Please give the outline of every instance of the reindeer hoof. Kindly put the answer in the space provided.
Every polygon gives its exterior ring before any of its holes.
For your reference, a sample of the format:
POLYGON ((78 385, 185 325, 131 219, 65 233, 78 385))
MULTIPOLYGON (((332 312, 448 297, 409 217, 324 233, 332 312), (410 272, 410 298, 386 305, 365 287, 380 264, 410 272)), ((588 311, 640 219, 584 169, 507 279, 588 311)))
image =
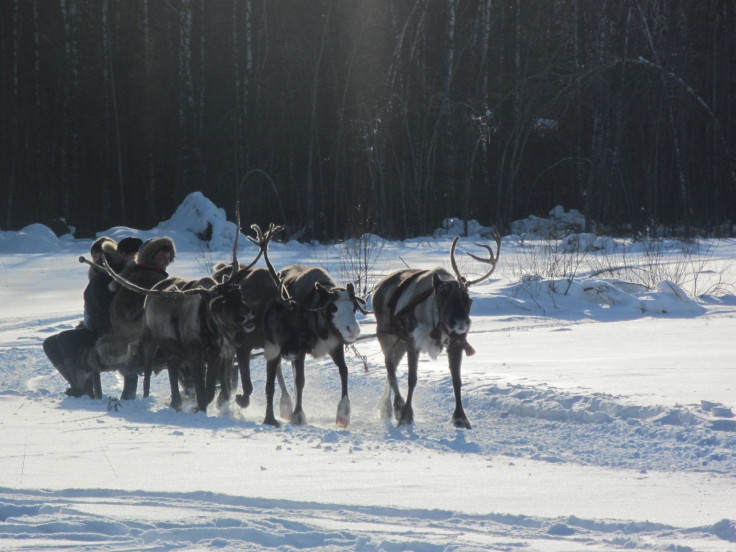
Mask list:
POLYGON ((250 398, 249 396, 237 394, 235 399, 237 404, 242 408, 246 408, 249 406, 250 402, 250 398))
POLYGON ((266 425, 270 425, 280 429, 281 425, 273 416, 268 416, 264 419, 263 424, 266 425))
POLYGON ((336 418, 336 423, 339 427, 347 429, 350 424, 350 400, 346 397, 339 402, 336 418))
POLYGON ((293 412, 290 422, 292 425, 303 426, 308 425, 307 421, 306 416, 303 411, 293 412))
POLYGON ((406 426, 414 424, 413 415, 413 410, 410 408, 404 408, 401 412, 400 416, 398 416, 398 426, 406 426))
POLYGON ((218 396, 217 401, 217 407, 220 408, 229 402, 230 397, 225 395, 221 392, 218 396))
POLYGON ((457 411, 457 409, 453 414, 452 418, 452 422, 455 428, 462 429, 471 429, 471 425, 468 420, 464 412, 461 410, 457 411))
POLYGON ((279 403, 279 409, 281 418, 289 421, 292 417, 293 407, 290 395, 282 392, 279 403))
POLYGON ((379 401, 377 405, 377 409, 380 417, 383 419, 389 419, 393 416, 393 411, 391 403, 389 398, 384 395, 379 401))
POLYGON ((405 414, 404 412, 405 408, 405 402, 402 397, 396 396, 393 404, 394 410, 394 415, 397 421, 401 421, 405 414))
POLYGON ((181 401, 178 402, 172 401, 169 406, 177 412, 180 412, 182 409, 182 405, 181 401))

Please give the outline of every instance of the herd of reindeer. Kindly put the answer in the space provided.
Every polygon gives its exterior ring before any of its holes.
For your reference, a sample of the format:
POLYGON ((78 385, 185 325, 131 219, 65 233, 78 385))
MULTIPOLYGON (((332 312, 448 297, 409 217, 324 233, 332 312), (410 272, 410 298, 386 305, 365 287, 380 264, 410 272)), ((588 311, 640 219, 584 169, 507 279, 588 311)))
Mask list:
POLYGON ((265 233, 255 224, 248 239, 260 248, 256 257, 248 266, 241 266, 236 257, 238 230, 231 264, 220 263, 211 277, 191 280, 171 276, 147 290, 122 278, 104 262, 102 267, 120 285, 145 295, 143 318, 132 327, 114 333, 130 353, 124 360, 103 361, 104 370, 119 370, 128 374, 143 371, 143 396, 149 396, 151 375, 167 369, 171 388, 171 408, 182 409, 181 383, 186 372, 193 388, 198 410, 205 411, 214 398, 219 380, 218 405, 229 401, 239 373, 243 392, 234 398, 239 407, 248 407, 253 389, 249 364, 254 350, 261 350, 266 362, 266 411, 264 423, 279 427, 273 403, 276 380, 281 388, 280 417, 298 426, 308 423, 302 407, 306 355, 319 358, 329 355, 339 370, 342 394, 337 408, 336 425, 345 428, 350 425, 350 405, 345 347, 357 341, 360 331, 355 312, 375 315, 377 336, 385 359, 387 382, 378 408, 385 417, 395 416, 399 425, 413 424, 412 395, 417 382, 418 357, 423 351, 435 359, 443 350, 447 351, 455 401, 452 423, 458 428, 471 428, 463 408, 461 394, 461 355, 475 352, 467 342, 471 304, 468 288, 489 278, 497 265, 501 242, 498 232, 495 237, 496 252, 488 245, 478 244, 490 253, 487 258, 469 254, 475 260, 490 266, 485 275, 469 281, 460 274, 455 256, 458 237, 451 243, 450 260, 454 275, 444 269, 399 269, 385 276, 373 287, 371 311, 366 310, 366 300, 356 296, 353 283, 340 288, 325 269, 293 264, 276 271, 268 256, 268 244, 282 228, 272 224, 265 233), (403 399, 397 380, 397 367, 405 354, 408 359, 408 390, 403 399), (295 404, 287 393, 281 368, 282 359, 292 363, 295 404), (267 268, 254 267, 262 255, 267 268))

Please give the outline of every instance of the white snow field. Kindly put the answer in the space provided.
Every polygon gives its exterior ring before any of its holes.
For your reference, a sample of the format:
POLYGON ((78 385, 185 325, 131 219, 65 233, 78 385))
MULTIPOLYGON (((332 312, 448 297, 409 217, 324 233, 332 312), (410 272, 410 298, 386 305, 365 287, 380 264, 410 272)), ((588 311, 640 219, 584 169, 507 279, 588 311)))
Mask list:
MULTIPOLYGON (((356 347, 368 364, 349 351, 352 416, 348 430, 335 426, 340 377, 329 359, 307 360, 304 408, 309 426, 263 426, 265 366, 259 357, 251 363, 255 389, 251 406, 242 410, 233 402, 195 415, 192 402, 180 413, 169 408, 168 378, 163 373, 153 379, 152 397, 114 403, 123 386, 117 373, 102 374, 103 401, 65 396, 66 383, 47 360, 40 344, 49 335, 75 326, 80 319, 87 269, 76 260, 87 253, 92 240, 57 239, 45 226, 34 225, 20 232, 0 232, 0 550, 135 550, 428 551, 502 550, 547 551, 605 550, 736 551, 736 352, 735 240, 703 240, 695 253, 682 257, 682 243, 665 241, 657 255, 635 243, 604 239, 601 250, 587 255, 535 249, 541 243, 519 231, 504 238, 498 268, 490 281, 471 287, 473 324, 469 339, 477 354, 463 359, 463 400, 472 430, 456 430, 450 423, 454 402, 446 356, 421 357, 413 427, 399 427, 377 414, 386 374, 372 316, 360 317, 363 338, 356 347), (599 266, 650 265, 653 258, 686 276, 679 285, 654 282, 646 288, 603 275, 599 266), (568 270, 533 270, 563 258, 568 270)), ((192 278, 204 275, 213 262, 230 260, 235 225, 200 193, 191 195, 171 219, 148 231, 114 228, 101 233, 115 238, 171 235, 179 252, 168 273, 192 278), (214 228, 209 247, 195 237, 209 222, 214 228)), ((408 265, 419 267, 449 266, 449 250, 455 225, 433 237, 384 243, 373 276, 408 265)), ((271 256, 277 268, 296 262, 324 266, 344 285, 344 247, 290 243, 272 243, 271 256)), ((257 250, 241 236, 238 259, 248 262, 257 250)), ((460 248, 488 239, 475 225, 460 248)), ((405 360, 399 383, 406 388, 405 360)), ((475 270, 466 258, 460 270, 475 270)))

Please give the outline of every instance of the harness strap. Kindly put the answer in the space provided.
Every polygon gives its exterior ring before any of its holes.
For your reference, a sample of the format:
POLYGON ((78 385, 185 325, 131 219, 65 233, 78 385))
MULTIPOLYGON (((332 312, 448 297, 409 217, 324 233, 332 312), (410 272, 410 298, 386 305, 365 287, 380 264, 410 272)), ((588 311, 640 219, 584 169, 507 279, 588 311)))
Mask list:
MULTIPOLYGON (((310 330, 318 339, 325 340, 329 339, 329 330, 327 326, 329 323, 326 316, 322 317, 324 311, 318 310, 320 311, 308 312, 307 314, 311 320, 308 325, 310 330), (324 317, 325 324, 320 323, 324 317)), ((321 297, 316 287, 313 287, 308 296, 306 304, 307 308, 316 308, 314 299, 317 298, 316 302, 321 308, 320 301, 321 297)))

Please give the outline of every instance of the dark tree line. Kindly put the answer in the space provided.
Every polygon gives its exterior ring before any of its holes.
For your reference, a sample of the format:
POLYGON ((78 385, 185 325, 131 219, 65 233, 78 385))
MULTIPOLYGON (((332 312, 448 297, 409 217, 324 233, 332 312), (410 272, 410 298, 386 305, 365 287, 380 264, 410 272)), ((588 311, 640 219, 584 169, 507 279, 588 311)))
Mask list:
POLYGON ((198 190, 229 211, 239 197, 244 222, 283 222, 305 239, 337 239, 368 230, 391 238, 429 233, 448 215, 504 224, 531 214, 542 215, 557 204, 578 209, 609 231, 639 232, 655 226, 688 233, 703 229, 719 235, 731 234, 736 202, 736 2, 725 0, 169 0, 3 0, 0 9, 0 227, 7 230, 62 217, 83 232, 119 225, 146 228, 169 216, 188 193, 198 190))

